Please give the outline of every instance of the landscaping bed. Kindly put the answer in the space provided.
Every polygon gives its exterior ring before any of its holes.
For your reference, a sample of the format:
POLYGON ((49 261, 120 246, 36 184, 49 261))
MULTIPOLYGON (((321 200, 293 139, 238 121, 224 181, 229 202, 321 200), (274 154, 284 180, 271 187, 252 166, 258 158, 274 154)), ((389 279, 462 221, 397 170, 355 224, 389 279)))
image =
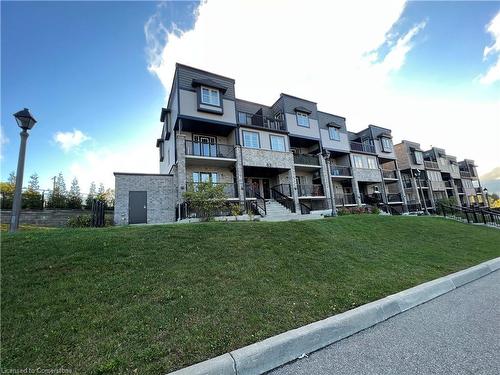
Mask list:
POLYGON ((440 218, 366 215, 353 215, 315 221, 281 222, 213 223, 80 229, 31 230, 14 234, 2 233, 2 261, 1 265, 2 369, 41 368, 65 368, 77 373, 165 373, 221 354, 268 337, 341 312, 424 282, 499 256, 500 230, 463 224, 440 218))

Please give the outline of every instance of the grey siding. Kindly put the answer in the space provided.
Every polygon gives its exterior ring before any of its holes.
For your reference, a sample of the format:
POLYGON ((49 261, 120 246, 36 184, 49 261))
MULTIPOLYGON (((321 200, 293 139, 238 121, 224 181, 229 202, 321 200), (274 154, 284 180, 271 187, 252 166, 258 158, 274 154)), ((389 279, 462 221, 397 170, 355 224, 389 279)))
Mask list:
POLYGON ((285 113, 295 114, 295 107, 303 107, 311 111, 310 118, 318 120, 317 107, 316 103, 309 101, 284 94, 282 94, 282 100, 283 109, 285 113))
POLYGON ((180 89, 189 90, 193 90, 192 83, 193 79, 209 79, 227 88, 226 92, 223 96, 223 98, 235 100, 234 80, 230 78, 223 77, 218 75, 203 71, 193 68, 178 64, 177 67, 178 83, 180 89))

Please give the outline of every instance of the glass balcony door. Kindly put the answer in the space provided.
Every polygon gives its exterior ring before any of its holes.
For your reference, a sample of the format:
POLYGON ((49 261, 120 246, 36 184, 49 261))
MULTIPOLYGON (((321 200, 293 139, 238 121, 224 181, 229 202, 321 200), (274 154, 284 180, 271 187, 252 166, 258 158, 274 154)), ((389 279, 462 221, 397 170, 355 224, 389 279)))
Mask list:
POLYGON ((216 148, 217 150, 216 142, 216 138, 212 136, 193 135, 193 155, 199 156, 216 157, 217 155, 216 148))

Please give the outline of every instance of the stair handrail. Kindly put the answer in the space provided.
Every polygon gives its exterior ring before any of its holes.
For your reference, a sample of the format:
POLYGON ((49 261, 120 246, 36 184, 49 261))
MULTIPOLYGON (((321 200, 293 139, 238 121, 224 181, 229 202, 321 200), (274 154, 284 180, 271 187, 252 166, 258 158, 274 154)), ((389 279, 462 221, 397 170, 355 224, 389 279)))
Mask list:
POLYGON ((292 198, 282 193, 275 188, 281 185, 277 185, 273 187, 271 187, 271 194, 274 200, 275 200, 283 206, 289 210, 294 213, 296 212, 294 202, 292 198))

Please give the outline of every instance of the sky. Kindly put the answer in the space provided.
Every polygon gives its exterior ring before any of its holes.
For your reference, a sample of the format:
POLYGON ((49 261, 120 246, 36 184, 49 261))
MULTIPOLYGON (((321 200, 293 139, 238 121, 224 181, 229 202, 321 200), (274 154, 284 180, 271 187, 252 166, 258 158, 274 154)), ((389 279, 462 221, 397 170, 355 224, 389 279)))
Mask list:
POLYGON ((500 166, 500 2, 349 1, 309 2, 305 8, 300 1, 210 1, 204 2, 1 2, 1 177, 3 181, 16 169, 20 132, 11 114, 27 106, 39 122, 30 133, 25 171, 25 185, 31 173, 38 172, 42 187, 49 188, 54 175, 63 172, 67 182, 77 176, 84 193, 92 181, 114 187, 113 171, 149 173, 159 173, 158 151, 154 144, 161 132, 160 112, 168 97, 176 61, 236 79, 236 97, 270 105, 284 92, 317 102, 320 110, 346 117, 349 131, 358 131, 371 123, 392 129, 395 143, 403 139, 420 142, 424 149, 434 146, 443 148, 451 155, 475 160, 482 175, 500 166))

